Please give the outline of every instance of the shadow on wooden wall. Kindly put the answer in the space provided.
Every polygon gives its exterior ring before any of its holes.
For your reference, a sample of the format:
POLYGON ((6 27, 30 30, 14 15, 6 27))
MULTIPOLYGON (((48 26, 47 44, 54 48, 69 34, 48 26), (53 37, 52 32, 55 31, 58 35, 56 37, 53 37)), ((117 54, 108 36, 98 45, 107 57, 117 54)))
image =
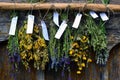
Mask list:
POLYGON ((120 80, 120 43, 118 44, 111 49, 110 54, 108 61, 107 70, 108 68, 108 80, 120 80))
POLYGON ((36 71, 35 70, 31 70, 30 72, 27 71, 22 68, 23 69, 19 69, 21 70, 15 73, 10 69, 12 69, 10 64, 9 63, 8 54, 6 53, 8 53, 6 48, 7 42, 7 41, 0 43, 0 80, 36 80, 36 71))

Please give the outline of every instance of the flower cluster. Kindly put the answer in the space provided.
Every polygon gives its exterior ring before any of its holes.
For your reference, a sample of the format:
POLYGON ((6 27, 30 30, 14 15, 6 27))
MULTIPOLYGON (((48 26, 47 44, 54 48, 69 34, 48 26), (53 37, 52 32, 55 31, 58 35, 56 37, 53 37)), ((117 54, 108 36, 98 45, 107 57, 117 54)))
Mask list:
POLYGON ((20 54, 22 62, 26 69, 30 68, 30 66, 33 66, 29 63, 33 63, 34 66, 33 67, 37 69, 40 69, 40 67, 43 71, 45 68, 46 63, 49 61, 47 50, 47 46, 44 39, 39 36, 39 28, 38 26, 34 26, 33 33, 34 34, 26 34, 27 23, 26 25, 25 23, 23 27, 21 27, 21 30, 20 28, 18 36, 19 42, 19 44, 20 54))
POLYGON ((82 69, 85 67, 86 67, 87 63, 93 62, 92 61, 92 59, 90 57, 89 47, 88 42, 89 41, 87 36, 83 36, 85 35, 81 36, 79 40, 74 41, 71 46, 71 50, 70 48, 69 54, 71 58, 73 61, 74 62, 77 64, 78 68, 77 74, 80 74, 82 69))

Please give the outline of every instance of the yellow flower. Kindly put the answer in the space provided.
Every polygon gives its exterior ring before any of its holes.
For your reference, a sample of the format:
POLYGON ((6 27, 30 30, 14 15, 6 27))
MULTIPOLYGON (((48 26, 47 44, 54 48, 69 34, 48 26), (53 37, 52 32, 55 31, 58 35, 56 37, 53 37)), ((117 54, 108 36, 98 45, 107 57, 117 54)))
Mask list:
POLYGON ((83 43, 84 43, 88 41, 88 37, 84 36, 81 36, 83 37, 79 40, 83 43))
POLYGON ((85 60, 87 59, 84 55, 82 59, 85 60))
POLYGON ((33 49, 32 48, 32 44, 31 44, 27 46, 27 50, 33 49))
POLYGON ((70 35, 70 39, 73 39, 75 37, 71 36, 70 35))
POLYGON ((88 62, 92 62, 92 59, 89 58, 87 61, 88 62))
POLYGON ((78 71, 75 73, 80 74, 81 74, 81 71, 78 71))
POLYGON ((73 49, 69 51, 70 56, 71 55, 75 52, 74 51, 73 49))
POLYGON ((28 56, 27 55, 26 53, 22 53, 20 54, 22 59, 24 59, 28 56))
POLYGON ((76 42, 72 44, 72 47, 76 47, 76 45, 79 49, 78 45, 79 46, 77 42, 76 42))
POLYGON ((39 46, 37 42, 34 43, 34 48, 37 49, 38 49, 39 46))
POLYGON ((79 70, 82 70, 82 67, 79 67, 79 70))
POLYGON ((79 57, 83 56, 81 54, 77 54, 78 58, 79 57))
POLYGON ((80 47, 79 49, 82 50, 84 49, 80 47))
POLYGON ((85 67, 85 63, 81 63, 81 66, 84 67, 85 67))
POLYGON ((34 58, 36 61, 39 60, 39 56, 37 56, 37 54, 32 55, 34 56, 34 58))
POLYGON ((34 30, 37 34, 39 32, 39 28, 36 26, 34 26, 34 30))
POLYGON ((78 59, 73 60, 76 62, 78 62, 78 59))

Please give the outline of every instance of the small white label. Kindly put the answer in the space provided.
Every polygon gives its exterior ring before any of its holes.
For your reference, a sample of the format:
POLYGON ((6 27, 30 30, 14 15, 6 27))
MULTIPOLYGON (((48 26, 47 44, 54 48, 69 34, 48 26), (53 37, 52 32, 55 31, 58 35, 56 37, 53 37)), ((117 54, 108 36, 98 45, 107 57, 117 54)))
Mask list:
POLYGON ((28 15, 28 20, 27 25, 27 29, 26 33, 28 34, 32 34, 33 32, 34 20, 34 15, 28 15))
POLYGON ((100 16, 103 21, 105 21, 109 20, 108 15, 107 17, 106 13, 100 13, 100 16))
POLYGON ((53 21, 59 28, 59 16, 58 12, 55 11, 53 14, 53 21))
POLYGON ((73 24, 72 27, 77 29, 79 25, 81 20, 82 14, 78 13, 77 16, 76 16, 73 24))
POLYGON ((13 16, 11 23, 9 33, 9 35, 15 35, 16 28, 17 24, 18 16, 14 17, 13 16))
POLYGON ((89 12, 91 16, 95 19, 96 18, 98 18, 98 15, 93 11, 91 11, 89 12))
POLYGON ((45 40, 49 40, 48 31, 46 25, 44 21, 41 21, 42 31, 43 36, 45 40))
POLYGON ((67 26, 66 21, 63 21, 60 26, 55 36, 56 39, 60 39, 67 26))

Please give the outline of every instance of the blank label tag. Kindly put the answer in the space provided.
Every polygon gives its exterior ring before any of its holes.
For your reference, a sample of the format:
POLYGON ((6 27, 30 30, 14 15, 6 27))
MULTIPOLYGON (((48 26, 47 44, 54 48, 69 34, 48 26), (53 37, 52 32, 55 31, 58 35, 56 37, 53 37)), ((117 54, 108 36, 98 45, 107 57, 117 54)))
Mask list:
POLYGON ((16 28, 17 24, 18 16, 14 17, 13 16, 11 23, 9 33, 9 35, 15 35, 16 28))
POLYGON ((55 36, 56 39, 60 39, 67 26, 68 25, 64 22, 66 21, 63 21, 60 26, 55 36))
POLYGON ((109 20, 108 15, 107 17, 106 13, 100 13, 100 16, 103 21, 105 21, 109 20))
POLYGON ((55 11, 53 14, 53 21, 59 28, 59 16, 58 12, 55 11))
POLYGON ((27 25, 27 29, 26 33, 28 34, 32 34, 33 32, 34 20, 34 16, 32 15, 28 15, 28 20, 27 25))
POLYGON ((96 18, 98 18, 98 15, 93 11, 91 11, 89 12, 91 16, 95 19, 96 18))
POLYGON ((45 40, 49 40, 48 31, 46 25, 44 21, 41 21, 42 31, 43 36, 45 40))
POLYGON ((82 14, 78 13, 77 16, 76 16, 73 24, 72 27, 77 29, 79 25, 81 20, 82 14))

